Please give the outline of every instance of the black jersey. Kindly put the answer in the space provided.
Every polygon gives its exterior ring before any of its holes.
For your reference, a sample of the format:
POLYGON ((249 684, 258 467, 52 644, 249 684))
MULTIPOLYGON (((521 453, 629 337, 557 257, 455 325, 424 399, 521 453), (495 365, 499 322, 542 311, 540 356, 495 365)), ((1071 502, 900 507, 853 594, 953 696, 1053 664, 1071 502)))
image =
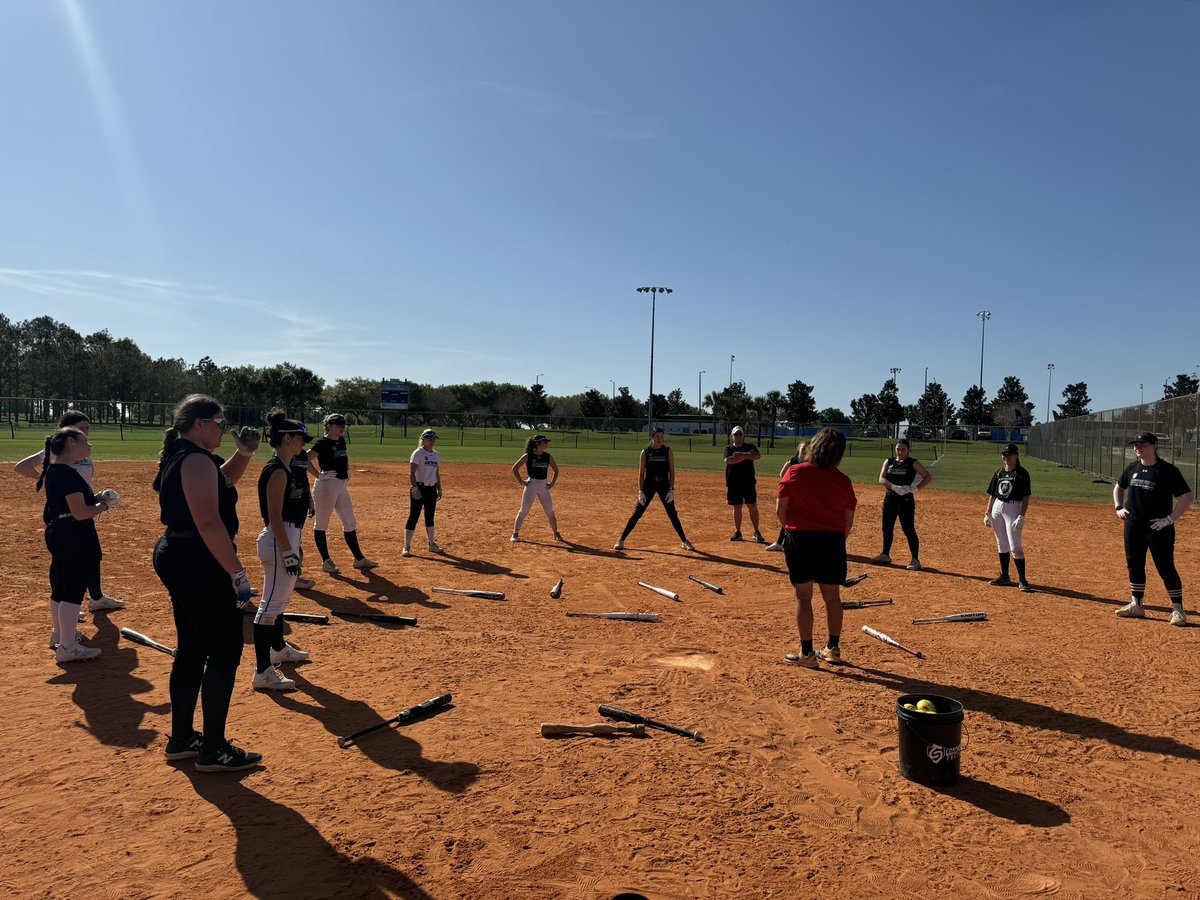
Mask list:
POLYGON ((237 489, 221 469, 222 459, 187 440, 179 439, 171 447, 170 454, 162 463, 154 484, 155 489, 159 492, 160 510, 160 521, 172 531, 194 531, 196 526, 182 486, 181 467, 186 457, 196 454, 203 454, 213 465, 213 476, 216 480, 219 518, 232 539, 238 533, 239 523, 236 506, 238 495, 237 489))
POLYGON ((1031 495, 1031 481, 1027 470, 1018 464, 1011 472, 1001 468, 992 477, 987 493, 991 496, 1006 502, 1020 502, 1031 495))
POLYGON ((293 480, 302 488, 305 507, 309 506, 311 498, 311 491, 309 477, 308 451, 302 449, 293 459, 290 466, 293 480))
POLYGON ((260 512, 265 526, 270 524, 268 501, 268 482, 274 473, 282 471, 286 478, 282 512, 283 521, 302 528, 308 509, 303 488, 295 482, 290 466, 285 466, 278 456, 272 456, 261 472, 258 483, 258 496, 260 512))
POLYGON ((897 485, 911 486, 917 475, 915 466, 916 460, 911 456, 902 461, 896 458, 888 458, 884 476, 889 483, 897 485))
POLYGON ((93 505, 97 502, 92 490, 85 480, 72 465, 54 463, 47 467, 43 484, 45 499, 43 514, 43 523, 52 524, 59 521, 91 525, 94 529, 94 523, 91 519, 80 521, 71 516, 66 497, 75 493, 82 494, 85 505, 93 505))
POLYGON ((1146 522, 1168 516, 1173 509, 1174 499, 1192 491, 1179 469, 1163 459, 1158 459, 1153 465, 1147 466, 1136 460, 1124 470, 1118 482, 1119 487, 1125 490, 1124 505, 1130 516, 1136 520, 1146 522))
POLYGON ((670 448, 665 444, 657 449, 652 446, 645 448, 646 459, 645 480, 650 483, 670 483, 670 448))
MULTIPOLYGON (((725 469, 726 485, 733 487, 753 487, 756 483, 756 476, 754 463, 751 459, 733 464, 726 464, 725 469)), ((756 446, 745 441, 740 448, 730 443, 725 449, 724 460, 736 453, 747 453, 752 454, 760 452, 756 446)))
POLYGON ((312 449, 317 455, 319 468, 322 472, 331 471, 335 472, 338 479, 344 480, 348 479, 348 455, 344 436, 336 441, 323 437, 314 442, 312 449))
POLYGON ((546 480, 548 476, 548 471, 551 458, 551 454, 543 452, 541 455, 528 454, 526 461, 526 468, 529 478, 533 480, 546 480))

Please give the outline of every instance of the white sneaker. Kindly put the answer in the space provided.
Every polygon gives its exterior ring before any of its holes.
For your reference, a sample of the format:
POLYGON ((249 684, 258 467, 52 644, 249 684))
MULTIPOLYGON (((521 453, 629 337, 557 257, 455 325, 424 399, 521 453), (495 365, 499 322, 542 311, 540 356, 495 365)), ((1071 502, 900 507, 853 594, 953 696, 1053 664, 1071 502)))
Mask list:
POLYGON ((619 540, 614 544, 613 549, 617 551, 622 551, 626 548, 623 540, 619 540))
MULTIPOLYGON (((57 648, 59 644, 57 628, 53 628, 51 633, 49 647, 52 650, 57 648)), ((75 639, 76 643, 80 643, 85 638, 80 632, 76 631, 75 634, 75 639)))
POLYGON ((98 598, 91 598, 88 605, 89 611, 94 612, 104 610, 117 610, 125 608, 126 604, 122 601, 105 594, 98 598))
POLYGON ((922 567, 919 559, 914 557, 911 561, 906 567, 907 570, 914 571, 920 571, 922 567))
POLYGON ((1143 605, 1133 601, 1117 609, 1115 613, 1118 617, 1127 618, 1145 618, 1145 613, 1143 605))
POLYGON ((769 545, 765 548, 769 552, 782 552, 784 548, 779 542, 774 542, 769 545))
POLYGON ((404 547, 401 552, 402 557, 408 558, 412 556, 412 552, 410 547, 404 547))
POLYGON ((295 681, 282 676, 276 669, 274 665, 267 668, 264 672, 254 674, 252 685, 254 690, 265 690, 288 691, 295 690, 296 686, 295 681))
POLYGON ((822 661, 832 663, 841 663, 840 647, 831 647, 827 646, 815 652, 822 661))
POLYGON ((510 542, 514 543, 518 543, 520 539, 518 533, 514 532, 510 538, 510 542))
POLYGON ((310 653, 299 649, 290 644, 285 642, 285 647, 278 651, 271 649, 270 654, 270 660, 273 667, 283 663, 296 663, 306 661, 310 659, 310 653))
POLYGON ((378 563, 365 557, 355 560, 352 567, 359 570, 366 570, 374 568, 378 566, 378 563))
POLYGON ((429 547, 430 551, 437 554, 444 554, 445 550, 439 545, 433 542, 429 542, 429 547))
POLYGON ((98 648, 87 647, 79 643, 64 643, 59 644, 55 651, 55 658, 57 663, 65 663, 91 660, 100 656, 102 651, 98 648))
POLYGON ((797 653, 789 653, 785 655, 785 660, 790 663, 798 665, 806 668, 815 669, 819 669, 819 656, 815 651, 811 651, 805 654, 797 653))
POLYGON ((694 552, 696 548, 694 546, 690 541, 682 541, 681 547, 683 550, 692 551, 694 552))
POLYGON ((1187 620, 1186 613, 1181 610, 1173 609, 1170 614, 1169 623, 1170 625, 1183 627, 1187 625, 1187 620))
POLYGON ((331 559, 325 559, 323 562, 321 567, 324 572, 332 574, 338 574, 340 570, 336 563, 331 559))
POLYGON ((297 577, 295 584, 295 588, 299 590, 310 590, 316 587, 316 583, 314 580, 301 577, 297 577))

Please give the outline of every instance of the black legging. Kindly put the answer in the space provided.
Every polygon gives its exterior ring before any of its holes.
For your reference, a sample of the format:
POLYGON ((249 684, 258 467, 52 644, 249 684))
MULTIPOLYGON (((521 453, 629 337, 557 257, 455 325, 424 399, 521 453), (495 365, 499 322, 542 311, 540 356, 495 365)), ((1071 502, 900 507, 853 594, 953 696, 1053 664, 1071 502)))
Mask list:
POLYGON ((1146 553, 1148 548, 1156 568, 1169 594, 1181 591, 1182 582, 1175 565, 1174 557, 1175 529, 1173 525, 1158 531, 1152 530, 1147 522, 1126 518, 1124 522, 1124 542, 1130 585, 1146 585, 1146 553))
POLYGON ((170 595, 177 634, 177 649, 168 684, 172 710, 172 738, 178 741, 189 740, 194 730, 194 711, 199 697, 203 715, 203 750, 207 753, 218 752, 225 744, 225 727, 243 645, 243 620, 230 577, 215 560, 200 536, 183 538, 159 538, 154 551, 154 568, 170 595))
POLYGON ((883 539, 883 553, 889 555, 893 541, 895 523, 898 517, 903 532, 907 540, 912 558, 919 558, 919 538, 915 529, 915 500, 912 495, 900 496, 889 489, 884 499, 882 523, 883 539))
POLYGON ((423 506, 425 511, 424 520, 426 527, 433 527, 435 510, 438 499, 436 486, 419 485, 421 499, 410 498, 410 513, 405 528, 407 530, 414 530, 418 521, 423 506))
POLYGON ((656 495, 661 498, 669 519, 681 541, 687 540, 673 501, 667 502, 666 495, 671 489, 669 482, 660 483, 647 483, 645 487, 647 502, 645 506, 637 504, 621 536, 621 541, 625 540, 632 531, 656 495))

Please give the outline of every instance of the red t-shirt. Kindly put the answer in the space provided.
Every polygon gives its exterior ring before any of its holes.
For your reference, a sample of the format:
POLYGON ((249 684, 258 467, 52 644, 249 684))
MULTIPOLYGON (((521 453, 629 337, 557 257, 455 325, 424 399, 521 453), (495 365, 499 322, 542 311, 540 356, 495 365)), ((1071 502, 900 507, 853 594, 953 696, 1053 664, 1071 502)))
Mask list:
POLYGON ((789 502, 786 514, 786 529, 792 531, 820 531, 846 533, 845 511, 856 509, 857 499, 850 479, 836 468, 820 469, 808 461, 790 467, 779 484, 778 497, 787 497, 789 502))

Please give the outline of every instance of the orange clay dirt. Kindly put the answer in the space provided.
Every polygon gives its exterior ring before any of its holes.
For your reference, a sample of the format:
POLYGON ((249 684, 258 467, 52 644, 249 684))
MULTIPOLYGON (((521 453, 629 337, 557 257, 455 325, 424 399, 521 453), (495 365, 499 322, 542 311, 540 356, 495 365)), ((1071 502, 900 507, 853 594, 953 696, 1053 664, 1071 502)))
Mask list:
MULTIPOLYGON (((97 462, 97 486, 118 488, 126 505, 99 518, 105 590, 129 603, 125 611, 89 616, 80 629, 103 657, 60 669, 49 650, 47 565, 37 494, 6 465, 2 473, 4 739, 0 745, 1 887, 8 896, 602 898, 630 889, 651 897, 842 897, 1199 896, 1200 627, 1168 627, 1164 588, 1151 568, 1146 621, 1116 619, 1127 592, 1120 526, 1109 507, 1033 501, 1024 534, 1035 595, 987 585, 997 569, 994 538, 982 525, 983 497, 929 490, 917 502, 924 572, 904 571, 908 550, 899 530, 890 569, 866 563, 879 549, 881 488, 862 486, 849 570, 870 577, 843 593, 843 600, 895 599, 894 605, 846 611, 842 664, 809 671, 784 663, 798 643, 783 556, 752 543, 734 543, 720 474, 681 473, 677 501, 696 554, 683 551, 656 501, 620 554, 611 549, 635 501, 634 472, 566 468, 553 496, 567 545, 555 544, 536 505, 516 546, 508 542, 520 494, 505 466, 459 465, 448 459, 437 534, 448 555, 430 556, 420 526, 413 559, 400 557, 408 488, 403 465, 353 465, 351 487, 364 552, 381 564, 370 575, 354 571, 335 518, 328 543, 344 574, 324 575, 307 533, 307 570, 318 587, 293 599, 293 612, 378 611, 418 617, 417 629, 335 619, 327 627, 293 623, 289 637, 313 657, 293 670, 300 690, 284 695, 251 691, 253 650, 244 652, 228 725, 231 739, 264 755, 264 766, 240 775, 197 775, 189 763, 165 763, 170 658, 117 637, 123 625, 174 645, 168 600, 149 563, 158 517, 150 464, 97 462), (899 777, 896 698, 905 692, 947 695, 966 707, 962 779, 953 789, 930 789, 899 777), (611 704, 704 734, 704 743, 651 730, 646 737, 539 737, 540 722, 596 723, 598 704, 611 704), (336 739, 446 691, 455 699, 441 713, 339 750, 336 739), (660 624, 565 617, 567 611, 658 611, 660 624), (913 626, 912 618, 987 611, 984 623, 913 626), (864 635, 864 623, 926 653, 921 662, 864 635), (430 592, 433 586, 505 591, 507 603, 430 592), (636 586, 640 580, 679 592, 678 603, 636 586), (721 597, 686 579, 690 574, 722 586, 721 597), (566 579, 561 601, 548 596, 558 578, 566 579)), ((259 461, 243 480, 241 557, 257 583, 255 488, 259 461)), ((1179 527, 1178 557, 1189 599, 1200 589, 1197 513, 1179 527)), ((764 535, 774 534, 773 478, 761 476, 764 535)), ((816 639, 827 632, 818 598, 816 639)))

